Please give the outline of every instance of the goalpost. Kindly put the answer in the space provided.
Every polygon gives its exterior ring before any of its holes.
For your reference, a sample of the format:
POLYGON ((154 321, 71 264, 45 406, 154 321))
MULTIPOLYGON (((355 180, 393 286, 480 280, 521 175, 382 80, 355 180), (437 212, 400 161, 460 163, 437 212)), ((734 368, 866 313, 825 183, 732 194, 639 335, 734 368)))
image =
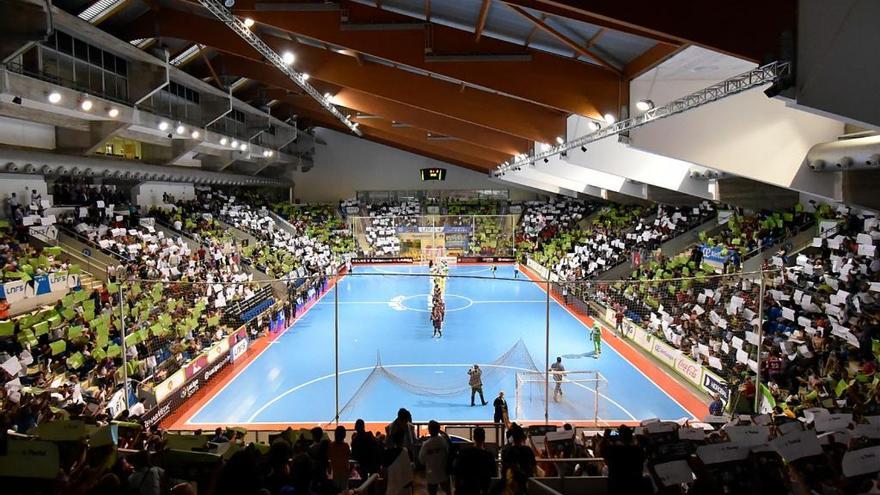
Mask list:
POLYGON ((593 422, 596 426, 610 419, 605 410, 607 381, 601 373, 594 370, 588 371, 568 371, 562 372, 522 371, 516 373, 515 396, 515 419, 522 421, 533 421, 543 419, 549 420, 570 418, 572 411, 586 412, 587 417, 577 419, 593 422), (587 416, 592 412, 592 417, 587 416))

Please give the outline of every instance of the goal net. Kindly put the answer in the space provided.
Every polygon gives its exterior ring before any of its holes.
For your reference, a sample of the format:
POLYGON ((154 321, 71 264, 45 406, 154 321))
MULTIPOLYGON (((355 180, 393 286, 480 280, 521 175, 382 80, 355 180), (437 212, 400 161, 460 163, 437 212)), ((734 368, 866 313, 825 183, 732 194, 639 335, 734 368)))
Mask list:
POLYGON ((608 412, 607 381, 599 371, 569 371, 561 372, 523 371, 516 374, 515 398, 515 419, 519 421, 529 421, 544 420, 546 411, 548 420, 564 420, 583 422, 591 422, 597 425, 605 425, 630 419, 622 412, 611 418, 612 413, 608 412))

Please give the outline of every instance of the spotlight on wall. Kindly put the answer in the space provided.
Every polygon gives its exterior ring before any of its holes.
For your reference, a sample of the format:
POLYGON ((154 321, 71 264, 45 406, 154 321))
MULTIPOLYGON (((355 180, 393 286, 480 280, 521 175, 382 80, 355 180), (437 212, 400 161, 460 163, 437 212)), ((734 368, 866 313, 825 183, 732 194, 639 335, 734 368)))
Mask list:
POLYGON ((594 132, 599 130, 601 128, 601 124, 599 122, 595 121, 591 121, 589 124, 590 129, 594 132))
POLYGON ((231 143, 231 147, 234 148, 238 148, 239 146, 239 145, 238 141, 233 139, 231 143))
POLYGON ((220 145, 225 146, 228 144, 228 140, 226 137, 222 137, 219 142, 220 145))
POLYGON ((80 107, 83 111, 90 112, 93 106, 93 102, 90 99, 86 98, 80 101, 80 107))
POLYGON ((198 130, 194 130, 193 132, 192 130, 191 136, 193 139, 197 139, 200 137, 200 133, 198 130))
POLYGON ((240 148, 239 148, 242 152, 247 151, 248 147, 247 143, 241 143, 240 148))
POLYGON ((60 93, 56 91, 53 91, 48 94, 47 98, 49 102, 53 104, 57 104, 61 102, 62 97, 60 93))
POLYGON ((224 2, 224 6, 230 9, 235 5, 235 0, 225 0, 224 2))
POLYGON ((243 20, 243 22, 245 27, 250 28, 255 24, 255 21, 251 18, 248 17, 243 20))
POLYGON ((118 109, 114 107, 111 107, 107 112, 109 117, 114 118, 118 117, 119 113, 120 113, 118 109))
POLYGON ((283 62, 287 65, 289 65, 293 64, 295 60, 295 56, 292 52, 288 51, 287 51, 283 53, 282 58, 283 62))
POLYGON ((309 80, 310 76, 308 73, 302 73, 302 77, 303 81, 305 81, 309 80))
POLYGON ((169 123, 165 121, 161 121, 158 125, 158 129, 161 131, 166 131, 169 127, 169 123))
POLYGON ((555 139, 557 143, 558 144, 560 145, 564 143, 565 142, 563 138, 561 136, 557 136, 555 139))
POLYGON ((636 108, 639 110, 643 112, 647 111, 651 109, 655 106, 653 101, 649 99, 642 99, 644 100, 639 100, 636 104, 636 108))
POLYGON ((186 132, 186 128, 181 124, 178 124, 178 125, 175 130, 175 131, 178 135, 182 135, 186 132))
POLYGON ((616 120, 615 116, 609 113, 606 113, 603 118, 604 118, 605 122, 609 124, 613 124, 617 121, 616 120))

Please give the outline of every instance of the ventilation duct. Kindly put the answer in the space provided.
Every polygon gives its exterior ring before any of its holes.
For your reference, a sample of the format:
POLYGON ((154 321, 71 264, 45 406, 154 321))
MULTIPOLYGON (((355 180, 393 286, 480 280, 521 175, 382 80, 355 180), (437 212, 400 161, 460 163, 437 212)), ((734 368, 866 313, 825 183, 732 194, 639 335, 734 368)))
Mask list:
POLYGON ((74 167, 71 171, 71 175, 76 176, 81 176, 83 172, 83 170, 82 169, 78 167, 74 167))
POLYGON ((30 163, 26 165, 25 170, 24 168, 25 173, 32 174, 37 172, 38 170, 37 166, 34 165, 30 163))
POLYGON ((880 170, 880 134, 871 136, 840 140, 832 142, 817 144, 810 149, 805 160, 806 166, 817 172, 835 172, 845 170, 869 170, 873 169, 880 170))
POLYGON ((45 175, 49 175, 54 173, 54 167, 47 165, 45 165, 40 168, 40 173, 45 175))

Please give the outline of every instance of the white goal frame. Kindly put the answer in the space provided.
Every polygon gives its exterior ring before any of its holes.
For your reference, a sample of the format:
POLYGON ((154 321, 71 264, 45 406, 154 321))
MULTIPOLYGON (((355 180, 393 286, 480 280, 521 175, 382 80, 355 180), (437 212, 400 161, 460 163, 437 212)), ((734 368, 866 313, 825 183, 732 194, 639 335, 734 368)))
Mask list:
POLYGON ((562 377, 561 383, 584 387, 593 392, 594 398, 592 420, 596 426, 604 419, 599 417, 599 402, 607 389, 607 380, 598 370, 574 370, 561 372, 551 371, 547 372, 539 371, 520 371, 516 373, 514 405, 515 419, 522 420, 523 403, 527 399, 526 395, 528 391, 526 387, 531 383, 539 387, 544 396, 544 411, 545 421, 549 419, 549 409, 550 397, 557 383, 557 375, 562 377))

